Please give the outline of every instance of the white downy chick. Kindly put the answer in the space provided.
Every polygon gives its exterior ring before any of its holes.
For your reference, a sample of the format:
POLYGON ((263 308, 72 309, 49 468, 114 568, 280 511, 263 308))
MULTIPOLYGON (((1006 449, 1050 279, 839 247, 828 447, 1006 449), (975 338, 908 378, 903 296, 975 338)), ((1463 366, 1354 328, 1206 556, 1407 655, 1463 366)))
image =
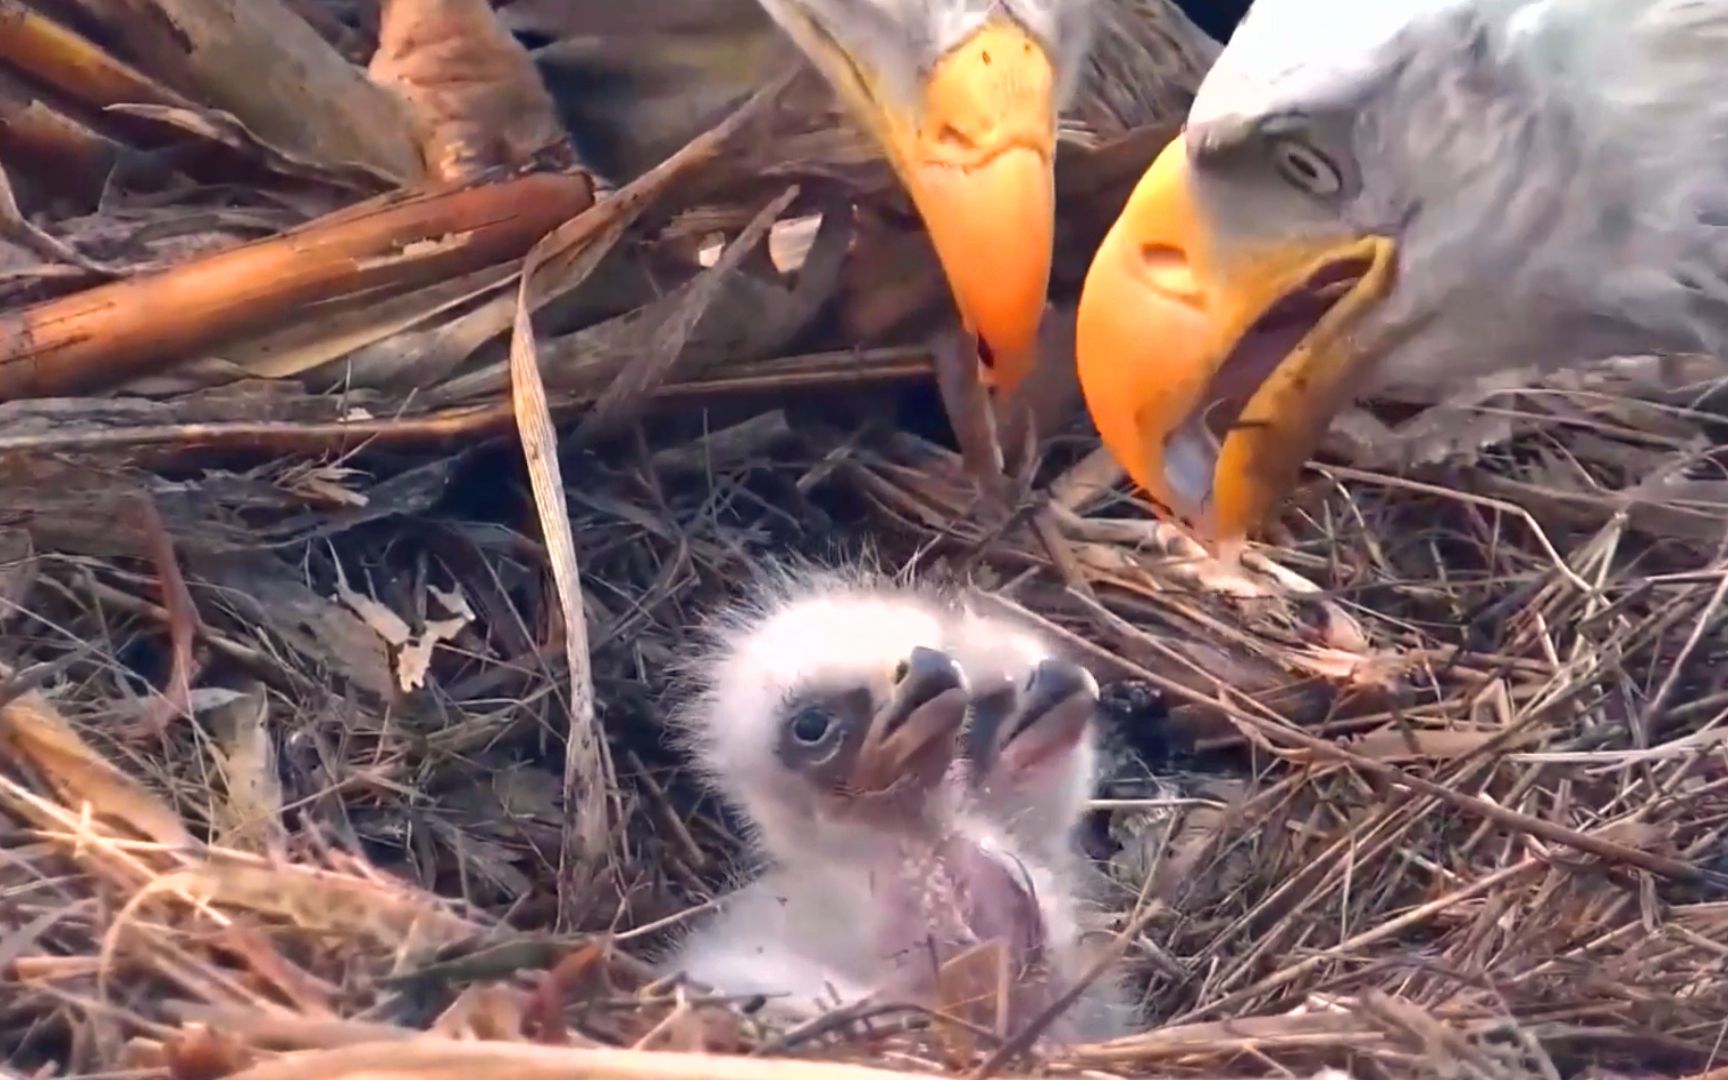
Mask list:
POLYGON ((682 941, 664 965, 727 994, 785 995, 769 1007, 791 1018, 864 997, 935 1004, 937 967, 980 941, 1004 942, 1012 965, 1029 973, 1008 1003, 1009 1026, 1026 1021, 1067 984, 1050 977, 1069 968, 1076 932, 1068 886, 1060 872, 973 805, 954 765, 970 703, 960 667, 942 650, 953 627, 953 609, 932 595, 855 577, 810 574, 784 583, 764 601, 722 621, 712 655, 698 668, 704 689, 680 716, 690 747, 714 789, 749 819, 755 846, 767 868, 760 878, 721 900, 720 911, 682 941))
MULTIPOLYGON (((972 707, 957 774, 967 814, 984 818, 1004 830, 1021 850, 1031 853, 1060 884, 1056 893, 1041 900, 1047 922, 1063 927, 1057 937, 1069 944, 1051 953, 1053 983, 1065 987, 1086 974, 1098 952, 1081 941, 1087 929, 1106 931, 1106 920, 1086 908, 1102 879, 1078 851, 1076 834, 1096 787, 1100 765, 1098 743, 1099 687, 1094 677, 1082 667, 1061 657, 1044 637, 1010 618, 983 614, 964 598, 948 616, 946 646, 967 676, 972 707)), ((1106 970, 1069 1008, 1058 1031, 1073 1039, 1098 1042, 1128 1032, 1135 1012, 1118 974, 1106 970)))
POLYGON ((694 667, 701 690, 677 717, 689 751, 710 787, 744 817, 752 847, 765 868, 760 878, 723 898, 719 912, 682 941, 665 966, 728 994, 787 995, 768 1006, 777 1013, 800 1018, 827 1004, 854 1001, 879 988, 891 963, 881 953, 889 918, 881 889, 898 878, 905 838, 930 830, 946 815, 944 782, 966 707, 958 670, 939 653, 942 630, 939 610, 911 596, 883 594, 839 576, 782 579, 755 601, 724 613, 713 630, 711 646, 694 667), (931 736, 920 746, 901 746, 903 762, 895 769, 878 730, 872 748, 863 745, 872 728, 886 728, 897 713, 904 727, 918 715, 912 738, 931 736), (894 798, 852 797, 883 769, 901 779, 894 798), (920 664, 917 680, 910 669, 915 650, 920 664))
POLYGON ((1059 657, 1042 637, 1010 619, 982 613, 963 599, 947 617, 944 645, 966 675, 973 706, 964 742, 966 778, 976 808, 1002 825, 1015 839, 1051 861, 1064 861, 1073 854, 1075 833, 1095 789, 1099 761, 1096 726, 1098 685, 1088 671, 1059 657))

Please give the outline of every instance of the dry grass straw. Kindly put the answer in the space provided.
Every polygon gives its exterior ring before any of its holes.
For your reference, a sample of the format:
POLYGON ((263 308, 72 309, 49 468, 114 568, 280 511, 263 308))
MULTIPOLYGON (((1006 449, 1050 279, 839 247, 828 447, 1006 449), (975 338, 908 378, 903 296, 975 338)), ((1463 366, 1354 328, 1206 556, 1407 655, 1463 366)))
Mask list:
MULTIPOLYGON (((545 1075, 639 1077, 1052 1074, 1221 1077, 1345 1069, 1360 1077, 1710 1076, 1728 1045, 1728 637, 1728 501, 1717 368, 1629 364, 1422 413, 1396 461, 1362 416, 1240 569, 1214 565, 1131 500, 1080 418, 1053 436, 1007 507, 981 497, 957 454, 921 435, 933 410, 926 332, 945 301, 918 233, 885 212, 881 169, 791 82, 621 191, 579 198, 549 240, 493 233, 480 249, 410 238, 354 279, 333 262, 305 280, 316 299, 284 306, 216 274, 160 340, 134 319, 123 358, 101 334, 80 337, 80 396, 39 396, 54 362, 14 334, 0 372, 17 393, 0 411, 0 1049, 10 1070, 107 1077, 545 1075), (666 934, 701 914, 738 851, 734 832, 659 740, 668 666, 691 645, 690 627, 766 559, 865 556, 900 569, 974 581, 1091 664, 1110 685, 1121 759, 1095 825, 1123 960, 1143 993, 1144 1031, 1106 1046, 1048 1048, 885 1002, 785 1032, 646 963, 666 934), (565 449, 522 462, 523 365, 534 359, 565 449), (594 766, 566 771, 565 747, 590 729, 594 766), (252 316, 210 329, 238 297, 252 316)), ((296 128, 269 94, 216 92, 235 65, 163 66, 160 40, 126 47, 140 4, 44 4, 83 38, 34 26, 36 97, 0 78, 9 149, 7 325, 28 329, 32 309, 293 228, 337 229, 364 197, 390 213, 399 146, 358 163, 330 149, 379 123, 379 99, 300 85, 308 123, 296 128), (125 176, 132 146, 166 146, 158 171, 125 176), (119 172, 97 189, 77 183, 93 161, 119 172)), ((1157 140, 1153 126, 1067 147, 1059 287, 1083 271, 1085 245, 1157 140)), ((330 49, 363 59, 370 29, 296 0, 237 28, 255 64, 269 21, 302 6, 330 49)), ((472 210, 511 178, 486 175, 439 189, 435 209, 472 210)))

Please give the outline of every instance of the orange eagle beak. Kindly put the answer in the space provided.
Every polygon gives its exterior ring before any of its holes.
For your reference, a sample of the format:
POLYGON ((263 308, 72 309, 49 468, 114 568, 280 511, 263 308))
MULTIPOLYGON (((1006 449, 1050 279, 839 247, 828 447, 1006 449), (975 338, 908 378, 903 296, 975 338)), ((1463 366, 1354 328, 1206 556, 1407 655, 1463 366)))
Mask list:
POLYGON ((1369 357, 1356 340, 1362 317, 1385 297, 1393 284, 1395 245, 1390 238, 1333 232, 1255 241, 1219 227, 1227 213, 1216 201, 1207 203, 1184 138, 1178 135, 1144 175, 1092 261, 1078 309, 1076 352, 1081 390, 1104 443, 1132 479, 1216 552, 1233 552, 1295 486, 1302 466, 1361 382, 1369 357))
POLYGON ((786 27, 877 141, 906 188, 931 237, 965 327, 987 345, 991 368, 982 373, 988 385, 1010 393, 1031 370, 1050 276, 1055 208, 1053 167, 1057 117, 1054 67, 1046 47, 1014 20, 998 16, 941 57, 921 80, 918 101, 902 102, 883 85, 880 75, 813 22, 794 22, 786 27))

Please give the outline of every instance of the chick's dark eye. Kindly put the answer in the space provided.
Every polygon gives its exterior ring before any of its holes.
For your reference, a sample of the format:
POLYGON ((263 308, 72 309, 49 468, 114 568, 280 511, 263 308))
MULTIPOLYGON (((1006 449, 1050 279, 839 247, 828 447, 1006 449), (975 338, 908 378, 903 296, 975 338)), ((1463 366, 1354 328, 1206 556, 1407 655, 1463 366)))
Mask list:
POLYGON ((790 730, 794 739, 805 745, 814 745, 823 741, 832 726, 832 717, 828 711, 818 706, 806 706, 795 714, 790 723, 790 730))

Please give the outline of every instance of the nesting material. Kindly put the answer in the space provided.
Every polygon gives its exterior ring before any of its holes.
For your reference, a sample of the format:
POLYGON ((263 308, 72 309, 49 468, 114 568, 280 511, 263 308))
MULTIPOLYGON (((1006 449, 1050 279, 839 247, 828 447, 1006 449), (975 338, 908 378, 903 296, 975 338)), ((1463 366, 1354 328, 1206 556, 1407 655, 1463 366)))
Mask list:
MULTIPOLYGON (((409 186, 414 158, 387 93, 359 92, 378 29, 365 3, 286 1, 141 3, 2 4, 0 322, 0 883, 0 1058, 18 1075, 425 1077, 465 1074, 661 1077, 911 1075, 1311 1076, 1689 1077, 1721 1066, 1728 898, 1722 882, 1728 505, 1718 365, 1630 360, 1477 402, 1371 402, 1239 566, 1219 566, 1132 494, 1079 415, 1042 429, 1026 489, 984 501, 934 417, 930 336, 951 306, 929 251, 881 164, 797 75, 685 134, 609 188, 567 167, 516 161, 450 187, 409 186), (693 627, 751 593, 751 566, 799 557, 965 586, 979 616, 1010 617, 1100 682, 1102 801, 1077 832, 1102 879, 1076 918, 1100 925, 1138 1019, 1101 1045, 942 1021, 926 1004, 889 1000, 791 1025, 667 975, 657 962, 759 867, 741 827, 672 747, 673 671, 708 647, 693 627), (819 221, 795 268, 769 251, 779 221, 819 221), (1394 455, 1385 428, 1417 436, 1394 455)), ((1061 145, 1053 319, 1068 305, 1098 238, 1177 117, 1143 117, 1111 130, 1106 109, 1061 145)), ((1061 786, 1007 798, 1051 813, 996 816, 1010 845, 1033 846, 1073 793, 1061 786)), ((953 647, 968 673, 1017 652, 953 647)))

